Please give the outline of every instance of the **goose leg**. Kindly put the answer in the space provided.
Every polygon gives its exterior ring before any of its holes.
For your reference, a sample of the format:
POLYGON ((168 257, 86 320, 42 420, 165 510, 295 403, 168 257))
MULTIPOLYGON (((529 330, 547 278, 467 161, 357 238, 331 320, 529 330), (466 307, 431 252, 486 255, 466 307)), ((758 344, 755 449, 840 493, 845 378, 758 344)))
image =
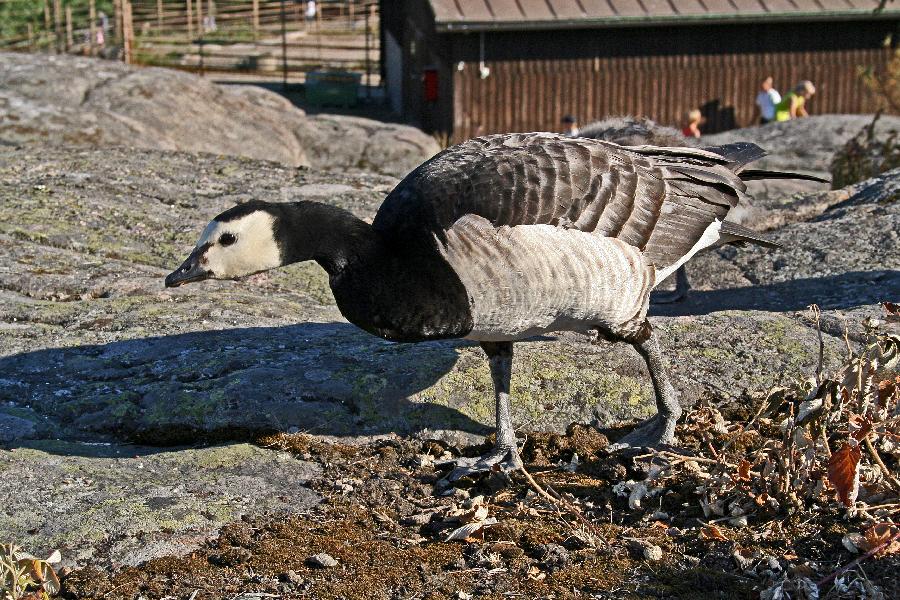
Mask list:
POLYGON ((685 265, 681 265, 676 271, 676 286, 673 291, 661 292, 655 292, 651 297, 651 303, 656 304, 665 304, 678 302, 686 297, 691 288, 691 286, 686 271, 685 265))
POLYGON ((676 422, 683 412, 678 402, 677 394, 668 377, 664 359, 660 350, 656 334, 650 329, 650 335, 643 341, 630 342, 646 361, 654 388, 658 412, 655 416, 640 424, 631 432, 611 447, 612 451, 631 447, 655 447, 672 443, 675 438, 674 434, 676 422))
POLYGON ((494 387, 496 408, 496 439, 494 447, 489 453, 477 458, 462 458, 455 461, 456 467, 447 478, 452 481, 471 474, 492 470, 495 465, 506 471, 517 469, 523 465, 516 444, 515 433, 510 416, 510 387, 512 360, 512 342, 482 342, 481 346, 487 355, 494 387))

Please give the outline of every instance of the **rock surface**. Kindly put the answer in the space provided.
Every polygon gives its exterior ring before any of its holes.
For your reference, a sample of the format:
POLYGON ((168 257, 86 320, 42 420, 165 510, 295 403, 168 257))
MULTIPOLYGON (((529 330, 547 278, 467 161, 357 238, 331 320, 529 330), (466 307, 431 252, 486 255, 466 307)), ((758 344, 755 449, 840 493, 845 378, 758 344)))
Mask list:
POLYGON ((0 144, 14 145, 36 143, 75 146, 116 146, 222 154, 276 161, 291 166, 359 168, 401 176, 438 151, 436 140, 414 128, 359 118, 328 115, 309 117, 280 95, 255 86, 222 86, 192 74, 160 68, 133 68, 117 62, 58 55, 0 53, 0 144))
POLYGON ((246 444, 192 448, 161 449, 127 445, 47 441, 17 448, 11 452, 0 451, 0 535, 6 542, 8 535, 24 548, 60 548, 66 566, 90 564, 99 567, 134 566, 157 556, 182 555, 215 536, 221 526, 246 514, 288 514, 300 512, 319 502, 319 496, 305 487, 305 482, 318 474, 319 467, 284 453, 270 451, 246 444))
MULTIPOLYGON (((397 179, 364 172, 330 173, 238 158, 116 148, 71 150, 36 146, 0 151, 0 443, 13 450, 0 452, 4 482, 15 480, 0 502, 0 531, 38 552, 66 542, 77 562, 131 563, 190 548, 237 514, 264 509, 257 499, 284 489, 299 507, 316 499, 302 491, 305 465, 280 463, 275 452, 238 445, 160 450, 159 446, 242 439, 259 430, 302 431, 344 437, 406 434, 460 441, 477 439, 493 421, 490 376, 480 348, 463 340, 412 345, 387 343, 347 325, 334 306, 324 272, 315 264, 296 265, 238 282, 212 282, 165 290, 161 278, 180 262, 209 218, 237 201, 311 199, 334 203, 369 219, 397 179), (183 461, 213 465, 196 486, 176 487, 191 478, 183 474, 162 477, 183 461), (67 506, 64 517, 37 517, 50 502, 67 506), (139 505, 140 525, 123 529, 122 517, 139 505), (218 499, 209 517, 198 508, 207 496, 218 499), (142 478, 139 463, 162 475, 142 478), (164 499, 149 507, 140 504, 147 497, 164 499), (46 490, 70 479, 75 487, 46 490), (215 474, 230 473, 221 487, 215 474), (92 487, 76 478, 105 482, 92 487)), ((825 311, 825 361, 832 365, 843 353, 842 318, 854 323, 879 311, 875 301, 898 297, 898 171, 811 204, 832 206, 813 221, 791 224, 776 234, 786 247, 774 253, 757 248, 711 252, 696 258, 695 291, 685 304, 655 308, 653 322, 673 366, 672 377, 686 404, 702 399, 739 400, 787 379, 809 375, 818 360, 818 340, 804 307, 817 301, 825 311)), ((521 430, 562 430, 571 421, 611 423, 648 414, 652 409, 651 389, 641 359, 627 346, 596 343, 586 336, 571 334, 517 344, 513 379, 514 421, 521 430)), ((273 507, 299 510, 289 499, 273 507)))

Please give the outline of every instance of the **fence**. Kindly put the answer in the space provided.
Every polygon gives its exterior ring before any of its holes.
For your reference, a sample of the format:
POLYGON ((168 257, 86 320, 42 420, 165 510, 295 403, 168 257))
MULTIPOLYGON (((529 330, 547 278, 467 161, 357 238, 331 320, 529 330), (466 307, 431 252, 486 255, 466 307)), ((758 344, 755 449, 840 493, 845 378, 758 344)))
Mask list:
POLYGON ((378 6, 371 0, 336 0, 312 3, 298 0, 38 0, 0 0, 0 49, 18 51, 50 51, 120 58, 129 63, 170 67, 201 72, 212 71, 261 79, 281 79, 285 81, 304 81, 306 72, 323 69, 336 69, 360 73, 369 85, 378 85, 378 6))

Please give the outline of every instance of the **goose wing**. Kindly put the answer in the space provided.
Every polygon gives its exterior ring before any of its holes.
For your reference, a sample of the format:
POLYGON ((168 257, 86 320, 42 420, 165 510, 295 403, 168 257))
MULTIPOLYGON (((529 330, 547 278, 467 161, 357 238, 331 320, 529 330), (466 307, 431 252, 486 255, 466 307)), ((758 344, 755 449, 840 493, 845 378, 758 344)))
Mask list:
POLYGON ((619 239, 640 249, 651 264, 661 268, 673 264, 688 254, 714 220, 722 220, 746 187, 735 172, 763 152, 750 144, 720 152, 699 149, 641 146, 628 148, 604 141, 536 133, 532 134, 505 134, 476 138, 447 149, 413 171, 389 194, 372 223, 385 240, 406 243, 424 239, 446 241, 445 232, 462 217, 475 214, 498 226, 545 224, 577 229, 619 239))

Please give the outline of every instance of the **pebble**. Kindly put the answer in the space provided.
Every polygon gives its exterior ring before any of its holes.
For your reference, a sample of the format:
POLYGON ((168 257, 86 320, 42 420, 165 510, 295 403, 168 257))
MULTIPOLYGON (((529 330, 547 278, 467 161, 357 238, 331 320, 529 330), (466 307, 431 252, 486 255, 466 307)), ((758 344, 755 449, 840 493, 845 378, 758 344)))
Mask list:
POLYGON ((564 568, 568 565, 570 559, 569 552, 562 546, 555 544, 544 544, 537 547, 540 553, 540 563, 543 568, 551 572, 564 568))
POLYGON ((663 557, 663 550, 659 546, 651 544, 643 548, 643 556, 645 560, 652 561, 660 561, 663 557))
POLYGON ((326 553, 320 553, 309 557, 305 561, 309 566, 317 568, 331 568, 338 565, 338 561, 330 555, 326 553))
POLYGON ((278 576, 282 582, 289 583, 296 585, 301 585, 304 583, 304 579, 300 576, 293 570, 290 570, 278 576))

